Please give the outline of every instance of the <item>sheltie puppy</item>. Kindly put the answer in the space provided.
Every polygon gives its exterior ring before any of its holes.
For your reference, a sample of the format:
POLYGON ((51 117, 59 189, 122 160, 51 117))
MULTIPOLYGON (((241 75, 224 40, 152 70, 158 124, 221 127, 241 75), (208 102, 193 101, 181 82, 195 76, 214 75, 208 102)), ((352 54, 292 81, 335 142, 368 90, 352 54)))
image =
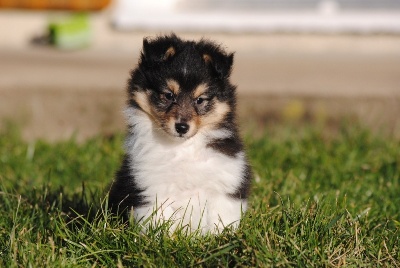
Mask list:
POLYGON ((228 226, 236 228, 240 221, 242 213, 246 210, 252 173, 245 154, 242 142, 239 136, 235 113, 236 99, 236 87, 229 82, 233 61, 233 53, 226 53, 221 47, 210 41, 202 40, 198 42, 183 40, 172 34, 151 39, 144 38, 139 64, 131 73, 127 88, 128 94, 128 101, 125 113, 128 125, 128 132, 125 144, 125 156, 123 162, 109 193, 109 204, 115 213, 122 214, 126 218, 133 216, 136 223, 141 224, 143 232, 148 229, 149 225, 167 221, 171 223, 170 231, 174 231, 178 227, 187 228, 191 231, 198 230, 202 233, 218 233, 228 226))

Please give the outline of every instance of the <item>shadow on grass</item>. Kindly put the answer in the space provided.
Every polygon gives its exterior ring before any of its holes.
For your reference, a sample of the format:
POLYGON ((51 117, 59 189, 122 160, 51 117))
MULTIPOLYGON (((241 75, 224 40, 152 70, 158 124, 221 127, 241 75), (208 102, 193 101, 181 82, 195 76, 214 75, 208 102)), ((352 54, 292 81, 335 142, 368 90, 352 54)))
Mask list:
POLYGON ((72 193, 65 190, 65 185, 54 189, 50 184, 45 184, 40 188, 33 188, 26 190, 22 193, 18 193, 15 189, 5 189, 0 184, 0 209, 4 212, 3 216, 8 214, 10 222, 18 222, 40 221, 33 226, 38 228, 51 226, 51 222, 55 221, 62 224, 71 229, 79 228, 86 224, 93 224, 101 218, 108 220, 116 220, 116 217, 111 217, 108 207, 107 200, 108 196, 106 190, 95 189, 97 190, 88 189, 83 182, 81 189, 72 193))

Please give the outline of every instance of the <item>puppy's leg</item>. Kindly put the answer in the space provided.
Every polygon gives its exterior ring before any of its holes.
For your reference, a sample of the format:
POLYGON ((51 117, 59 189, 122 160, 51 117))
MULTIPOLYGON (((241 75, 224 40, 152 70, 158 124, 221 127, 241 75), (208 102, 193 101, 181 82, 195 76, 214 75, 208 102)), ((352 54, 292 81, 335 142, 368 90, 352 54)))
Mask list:
POLYGON ((226 227, 232 226, 235 230, 239 225, 242 213, 246 210, 247 206, 247 201, 230 197, 226 195, 220 195, 213 198, 211 202, 209 202, 208 207, 208 213, 207 224, 210 232, 215 233, 220 233, 226 227))
POLYGON ((135 208, 133 212, 135 221, 142 226, 144 232, 148 230, 150 226, 155 227, 162 223, 166 221, 173 221, 173 225, 171 226, 171 230, 175 230, 176 226, 175 220, 176 214, 174 210, 167 201, 166 201, 161 204, 156 204, 135 208))

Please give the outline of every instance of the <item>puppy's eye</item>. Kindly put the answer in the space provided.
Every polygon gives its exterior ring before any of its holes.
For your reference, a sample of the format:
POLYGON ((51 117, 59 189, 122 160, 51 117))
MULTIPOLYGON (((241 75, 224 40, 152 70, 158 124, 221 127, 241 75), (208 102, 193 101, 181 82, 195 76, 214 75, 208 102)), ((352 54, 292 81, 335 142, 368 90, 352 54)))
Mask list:
POLYGON ((197 98, 195 102, 196 102, 197 105, 200 105, 204 103, 205 99, 201 97, 200 97, 198 98, 197 98))
POLYGON ((170 101, 174 100, 174 96, 173 93, 169 92, 165 92, 167 93, 164 93, 164 95, 167 100, 172 100, 170 101))

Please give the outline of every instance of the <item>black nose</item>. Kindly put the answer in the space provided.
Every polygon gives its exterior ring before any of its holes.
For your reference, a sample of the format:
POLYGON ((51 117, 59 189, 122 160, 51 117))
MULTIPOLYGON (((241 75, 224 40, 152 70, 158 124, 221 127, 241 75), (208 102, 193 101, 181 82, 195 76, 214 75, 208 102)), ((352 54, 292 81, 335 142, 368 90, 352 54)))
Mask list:
POLYGON ((188 132, 189 128, 189 125, 186 123, 176 123, 175 126, 175 128, 178 134, 182 134, 182 135, 188 132))

